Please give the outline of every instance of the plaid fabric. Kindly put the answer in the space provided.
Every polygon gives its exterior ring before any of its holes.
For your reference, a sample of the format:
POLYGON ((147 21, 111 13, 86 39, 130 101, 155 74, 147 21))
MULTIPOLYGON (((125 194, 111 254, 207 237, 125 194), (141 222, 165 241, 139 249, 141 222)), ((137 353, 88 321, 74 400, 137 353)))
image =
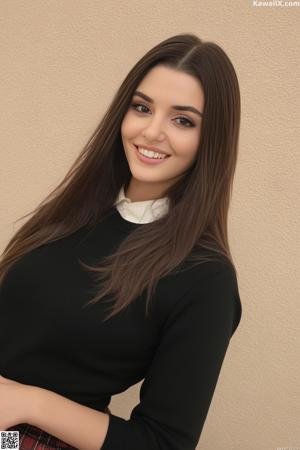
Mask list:
MULTIPOLYGON (((27 423, 23 423, 21 424, 15 425, 7 429, 6 431, 19 431, 19 450, 35 450, 56 449, 54 450, 70 449, 79 450, 74 447, 61 440, 39 428, 27 423)), ((107 406, 103 412, 110 414, 111 412, 107 406)))
POLYGON ((19 431, 19 450, 28 450, 61 449, 73 449, 75 448, 66 443, 42 430, 41 429, 30 424, 25 423, 23 424, 19 424, 7 429, 7 431, 19 431))

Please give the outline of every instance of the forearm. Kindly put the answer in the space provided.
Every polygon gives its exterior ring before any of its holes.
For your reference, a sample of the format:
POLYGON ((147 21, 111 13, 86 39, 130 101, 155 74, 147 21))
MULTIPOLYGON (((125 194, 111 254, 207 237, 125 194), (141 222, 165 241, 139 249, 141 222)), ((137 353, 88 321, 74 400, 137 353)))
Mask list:
POLYGON ((31 419, 31 424, 64 441, 75 448, 82 450, 100 450, 103 444, 108 429, 109 421, 109 415, 77 403, 54 392, 43 389, 38 389, 37 393, 38 397, 37 405, 31 419))

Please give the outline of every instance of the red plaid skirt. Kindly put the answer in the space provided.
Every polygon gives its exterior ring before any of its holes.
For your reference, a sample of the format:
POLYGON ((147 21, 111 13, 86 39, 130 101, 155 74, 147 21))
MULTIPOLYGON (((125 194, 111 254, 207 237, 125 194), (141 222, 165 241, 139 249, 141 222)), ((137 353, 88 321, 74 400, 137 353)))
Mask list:
MULTIPOLYGON (((30 424, 24 423, 15 425, 7 429, 6 431, 19 431, 19 450, 43 450, 56 449, 54 450, 70 449, 79 450, 65 442, 61 440, 41 429, 30 424)), ((107 406, 103 412, 110 414, 111 412, 107 406)))

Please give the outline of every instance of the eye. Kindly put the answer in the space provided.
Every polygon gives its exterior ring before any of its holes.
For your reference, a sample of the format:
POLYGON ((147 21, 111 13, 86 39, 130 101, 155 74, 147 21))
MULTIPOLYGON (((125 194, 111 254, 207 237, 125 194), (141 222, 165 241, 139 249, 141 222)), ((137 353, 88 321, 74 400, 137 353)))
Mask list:
POLYGON ((175 120, 179 119, 177 120, 183 120, 185 123, 190 124, 188 126, 184 125, 185 127, 190 128, 194 127, 195 125, 189 120, 183 117, 180 117, 175 120))
POLYGON ((133 102, 130 106, 135 110, 138 112, 142 112, 144 111, 140 111, 136 108, 140 106, 144 108, 148 109, 145 105, 134 103, 133 102))
MULTIPOLYGON (((183 125, 186 128, 191 128, 196 126, 189 120, 183 117, 179 117, 174 120, 183 120, 184 122, 185 123, 189 125, 183 125)), ((136 103, 132 103, 130 106, 131 108, 140 113, 142 113, 145 111, 141 111, 137 109, 140 105, 143 108, 147 108, 145 109, 149 110, 149 108, 142 104, 136 103)), ((183 124, 179 124, 181 125, 183 124)))

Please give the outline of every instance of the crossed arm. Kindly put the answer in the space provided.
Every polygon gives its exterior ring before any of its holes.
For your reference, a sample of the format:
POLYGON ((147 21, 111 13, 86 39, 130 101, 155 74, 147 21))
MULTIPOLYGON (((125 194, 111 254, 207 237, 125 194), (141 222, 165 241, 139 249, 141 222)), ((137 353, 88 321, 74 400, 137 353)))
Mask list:
POLYGON ((30 409, 35 410, 31 417, 25 420, 76 448, 82 450, 158 450, 195 450, 202 431, 233 330, 237 325, 241 315, 241 308, 238 309, 238 292, 236 288, 236 279, 232 271, 221 269, 208 278, 190 287, 181 299, 177 302, 165 323, 163 333, 140 390, 140 403, 133 408, 129 420, 95 410, 77 403, 54 392, 38 387, 33 395, 30 409))
POLYGON ((101 449, 103 443, 108 429, 109 421, 109 415, 77 403, 54 392, 39 388, 35 391, 37 397, 35 402, 36 406, 32 413, 31 424, 62 440, 72 446, 81 450, 97 450, 101 449))

